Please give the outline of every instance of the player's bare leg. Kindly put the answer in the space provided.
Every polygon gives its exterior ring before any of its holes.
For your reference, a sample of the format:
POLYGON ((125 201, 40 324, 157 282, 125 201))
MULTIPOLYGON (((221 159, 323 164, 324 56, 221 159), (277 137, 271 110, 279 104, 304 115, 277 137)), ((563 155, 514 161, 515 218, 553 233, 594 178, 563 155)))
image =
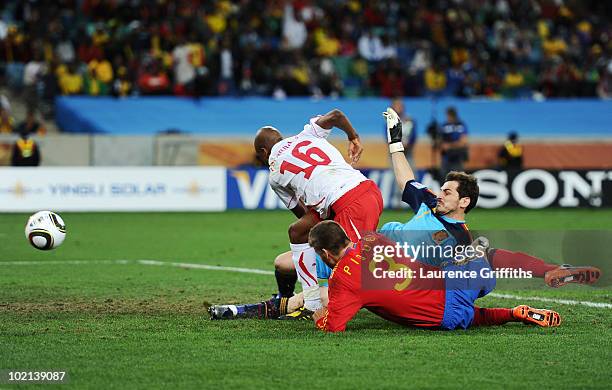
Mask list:
POLYGON ((292 260, 292 256, 291 251, 287 251, 280 254, 275 258, 274 263, 275 270, 285 274, 296 274, 295 267, 292 260))

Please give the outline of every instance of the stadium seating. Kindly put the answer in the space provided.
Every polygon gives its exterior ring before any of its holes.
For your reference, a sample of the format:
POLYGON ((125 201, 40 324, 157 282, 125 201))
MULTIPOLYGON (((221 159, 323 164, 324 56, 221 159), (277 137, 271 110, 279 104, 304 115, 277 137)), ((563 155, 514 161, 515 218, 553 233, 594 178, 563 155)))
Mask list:
POLYGON ((352 1, 348 2, 244 2, 238 7, 226 1, 183 1, 178 7, 167 1, 98 2, 94 1, 64 2, 43 2, 37 5, 37 12, 28 12, 28 2, 8 0, 1 3, 0 65, 6 64, 6 75, 10 85, 16 88, 22 83, 24 65, 44 62, 47 66, 38 92, 46 99, 55 94, 115 95, 122 96, 145 94, 210 95, 271 95, 275 92, 292 96, 319 95, 372 96, 478 96, 516 98, 543 97, 609 97, 612 93, 612 77, 609 54, 610 19, 597 16, 610 14, 607 2, 564 2, 536 1, 518 2, 466 0, 461 2, 352 1), (426 81, 425 75, 434 70, 440 76, 434 91, 426 81), (366 62, 365 70, 356 81, 350 69, 359 62, 366 62), (388 73, 395 74, 394 88, 388 89, 388 73), (35 26, 53 26, 52 33, 35 26), (333 63, 332 69, 324 63, 328 60, 333 63))

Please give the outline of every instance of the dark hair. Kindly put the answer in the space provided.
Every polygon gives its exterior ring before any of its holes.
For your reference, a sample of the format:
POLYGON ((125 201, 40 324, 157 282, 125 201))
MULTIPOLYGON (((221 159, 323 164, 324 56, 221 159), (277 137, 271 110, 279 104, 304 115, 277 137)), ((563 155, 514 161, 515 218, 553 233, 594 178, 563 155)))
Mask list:
POLYGON ((457 190, 460 198, 468 197, 470 201, 469 205, 466 207, 465 211, 466 215, 471 209, 475 207, 479 196, 479 189, 478 185, 477 180, 474 176, 464 172, 452 171, 446 175, 445 181, 458 181, 458 186, 457 190))
POLYGON ((334 254, 337 254, 351 242, 342 227, 335 221, 327 220, 329 221, 323 221, 314 226, 310 231, 309 236, 309 245, 314 248, 318 252, 322 252, 322 249, 326 249, 334 254))
POLYGON ((456 108, 451 106, 447 108, 446 113, 450 116, 454 118, 456 118, 458 117, 456 108))

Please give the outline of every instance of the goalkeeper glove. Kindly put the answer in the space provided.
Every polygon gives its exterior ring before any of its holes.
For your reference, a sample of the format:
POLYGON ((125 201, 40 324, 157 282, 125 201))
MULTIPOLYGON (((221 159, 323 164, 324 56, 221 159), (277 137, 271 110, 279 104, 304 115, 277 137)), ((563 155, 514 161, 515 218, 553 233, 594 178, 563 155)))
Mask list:
POLYGON ((402 142, 402 124, 400 119, 397 113, 391 108, 387 108, 386 112, 383 113, 383 115, 386 119, 387 127, 387 138, 388 140, 390 153, 403 152, 404 148, 402 142))

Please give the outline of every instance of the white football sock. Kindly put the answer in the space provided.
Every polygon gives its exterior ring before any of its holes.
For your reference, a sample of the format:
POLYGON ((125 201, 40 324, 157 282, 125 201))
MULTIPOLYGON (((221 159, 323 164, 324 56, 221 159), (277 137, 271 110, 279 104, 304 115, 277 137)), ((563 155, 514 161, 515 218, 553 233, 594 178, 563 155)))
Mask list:
POLYGON ((301 244, 290 244, 292 254, 292 258, 300 283, 301 283, 304 295, 304 308, 315 311, 321 308, 321 303, 316 268, 316 254, 313 248, 307 243, 301 244))
POLYGON ((309 287, 303 290, 304 306, 305 308, 314 312, 323 307, 322 306, 320 295, 319 287, 318 285, 313 287, 309 287))

